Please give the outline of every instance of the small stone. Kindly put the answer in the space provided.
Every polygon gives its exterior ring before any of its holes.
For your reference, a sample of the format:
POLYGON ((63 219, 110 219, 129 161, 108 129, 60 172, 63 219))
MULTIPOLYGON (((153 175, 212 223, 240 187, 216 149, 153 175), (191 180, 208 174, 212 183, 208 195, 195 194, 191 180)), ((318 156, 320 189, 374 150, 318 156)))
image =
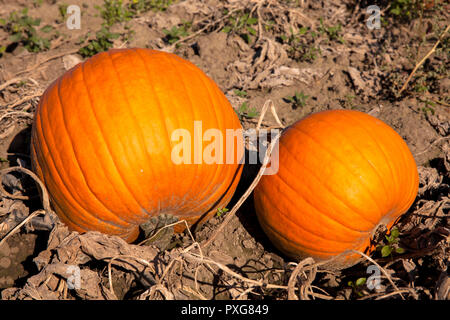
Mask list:
POLYGON ((446 93, 450 91, 450 79, 446 78, 439 80, 439 84, 440 92, 442 93, 446 93))
POLYGON ((69 70, 70 69, 76 65, 82 62, 82 60, 79 56, 70 54, 72 55, 67 55, 62 58, 65 70, 69 70))
POLYGON ((20 251, 19 247, 16 246, 11 248, 10 249, 11 254, 16 254, 20 251))
POLYGON ((2 257, 4 258, 0 258, 0 268, 4 268, 4 269, 8 268, 11 264, 11 260, 7 257, 2 257))
MULTIPOLYGON (((14 283, 14 280, 10 277, 0 277, 0 286, 4 287, 5 288, 11 287, 14 283)), ((3 293, 5 291, 2 291, 2 295, 3 293)))
POLYGON ((11 252, 10 246, 9 246, 7 242, 3 243, 0 247, 0 257, 3 256, 7 257, 10 256, 11 252))
POLYGON ((253 241, 249 239, 246 239, 242 241, 242 244, 244 248, 249 249, 254 249, 256 247, 254 241, 253 241))

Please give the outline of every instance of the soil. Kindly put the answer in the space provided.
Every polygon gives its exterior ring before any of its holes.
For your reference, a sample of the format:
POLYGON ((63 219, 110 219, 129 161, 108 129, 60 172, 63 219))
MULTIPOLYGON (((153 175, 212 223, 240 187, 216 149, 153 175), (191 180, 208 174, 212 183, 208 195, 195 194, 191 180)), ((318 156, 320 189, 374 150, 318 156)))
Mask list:
MULTIPOLYGON (((193 232, 194 243, 190 233, 174 234, 171 228, 165 229, 156 241, 130 245, 114 237, 93 233, 79 234, 70 232, 49 212, 49 218, 36 217, 0 244, 0 293, 3 299, 292 299, 450 299, 450 282, 448 275, 450 248, 449 207, 450 175, 449 36, 443 33, 449 20, 449 5, 440 2, 407 18, 396 17, 384 1, 374 1, 381 7, 383 19, 380 29, 367 28, 366 1, 250 1, 175 1, 164 10, 151 10, 134 15, 129 20, 112 24, 111 31, 123 35, 111 41, 114 48, 142 47, 171 51, 197 65, 216 82, 237 111, 243 102, 260 113, 265 102, 271 100, 283 125, 287 126, 314 112, 330 109, 352 109, 366 112, 386 122, 403 137, 415 158, 420 174, 420 191, 412 207, 396 224, 403 253, 383 258, 378 250, 371 257, 386 272, 381 279, 381 287, 375 290, 354 283, 360 278, 368 277, 367 269, 373 262, 366 259, 346 270, 326 270, 307 262, 291 261, 275 249, 259 227, 251 195, 228 221, 225 214, 214 217, 193 232), (244 12, 258 19, 249 29, 223 31, 230 22, 228 12, 244 12), (76 265, 81 272, 82 284, 79 289, 70 286, 71 279, 58 267, 76 265), (170 42, 166 31, 186 22, 191 23, 187 34, 170 42), (399 91, 414 68, 440 38, 437 50, 415 71, 404 91, 399 91), (303 105, 296 105, 286 98, 301 92, 308 97, 303 105), (294 51, 288 37, 303 30, 298 51, 294 51), (214 235, 214 242, 199 253, 196 248, 214 235), (122 260, 112 261, 110 256, 123 255, 122 260), (308 57, 303 50, 312 50, 313 57, 308 57), (133 255, 147 262, 128 259, 133 255)), ((0 28, 0 47, 6 46, 0 57, 0 169, 18 166, 30 168, 29 154, 30 128, 39 97, 48 85, 75 64, 85 59, 78 51, 101 27, 104 20, 95 6, 103 6, 104 1, 70 1, 82 8, 81 30, 68 30, 60 14, 58 1, 0 1, 0 17, 8 21, 11 12, 28 8, 28 16, 41 19, 40 26, 51 25, 53 30, 50 48, 39 52, 28 52, 23 44, 13 45, 4 23, 0 28)), ((29 196, 25 199, 0 194, 0 240, 26 216, 42 207, 36 185, 25 173, 3 174, 4 189, 16 196, 29 196)), ((232 208, 250 185, 258 172, 258 165, 246 165, 238 188, 228 208, 232 208)), ((240 115, 244 129, 255 128, 258 118, 245 113, 240 115)), ((277 125, 276 118, 268 111, 262 124, 267 127, 277 125)), ((383 233, 378 243, 383 244, 383 233)))

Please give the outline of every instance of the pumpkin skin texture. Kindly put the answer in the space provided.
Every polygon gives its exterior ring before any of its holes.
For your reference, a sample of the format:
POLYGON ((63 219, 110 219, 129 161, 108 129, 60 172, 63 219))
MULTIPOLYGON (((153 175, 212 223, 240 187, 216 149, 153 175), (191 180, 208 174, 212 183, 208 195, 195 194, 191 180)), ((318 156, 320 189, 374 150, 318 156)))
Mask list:
POLYGON ((370 247, 370 240, 378 226, 383 224, 390 228, 397 218, 411 206, 418 192, 419 179, 416 163, 406 143, 394 130, 382 121, 362 112, 347 110, 330 110, 313 114, 297 122, 284 131, 278 143, 279 157, 279 170, 275 175, 263 175, 254 192, 254 199, 257 216, 262 228, 276 247, 288 256, 295 259, 310 257, 323 262, 332 268, 341 269, 354 265, 362 258, 359 254, 345 251, 351 249, 363 252, 370 247))
MULTIPOLYGON (((224 136, 227 129, 238 130, 242 128, 238 118, 227 99, 214 82, 193 64, 173 54, 147 49, 131 49, 116 49, 98 54, 69 70, 52 84, 42 95, 36 111, 32 130, 31 153, 33 169, 46 185, 55 211, 63 222, 72 230, 83 232, 91 230, 122 237, 129 242, 135 240, 139 232, 139 225, 152 217, 163 213, 171 214, 191 224, 203 222, 219 208, 225 207, 234 193, 240 178, 242 167, 239 161, 243 151, 243 137, 236 134, 234 151, 237 160, 233 162, 206 163, 206 161, 176 164, 172 159, 172 148, 180 142, 171 138, 175 129, 185 129, 195 138, 194 121, 201 121, 202 133, 209 129, 218 129, 224 136)), ((202 151, 210 142, 200 140, 199 145, 202 151)), ((195 141, 191 141, 192 160, 195 141)))

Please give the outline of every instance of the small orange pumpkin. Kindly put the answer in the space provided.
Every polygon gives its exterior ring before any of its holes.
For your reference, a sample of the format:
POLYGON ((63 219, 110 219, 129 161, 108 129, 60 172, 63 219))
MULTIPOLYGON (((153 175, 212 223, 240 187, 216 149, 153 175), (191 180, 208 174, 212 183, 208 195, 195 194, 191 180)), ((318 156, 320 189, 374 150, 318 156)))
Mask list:
POLYGON ((98 54, 71 69, 54 82, 44 93, 36 110, 32 132, 31 154, 33 167, 48 189, 54 209, 59 216, 71 229, 81 232, 93 230, 122 237, 128 241, 133 241, 138 235, 138 225, 159 214, 172 214, 191 223, 201 223, 219 208, 225 207, 233 195, 241 175, 242 165, 238 164, 243 151, 243 140, 239 133, 242 128, 238 118, 227 99, 214 82, 193 64, 173 54, 147 49, 118 49, 98 54), (173 148, 178 144, 172 137, 174 130, 181 129, 190 134, 188 144, 191 148, 188 153, 202 152, 207 141, 200 140, 195 151, 195 121, 199 121, 202 133, 212 129, 219 130, 224 136, 227 129, 237 131, 234 137, 236 161, 175 163, 172 157, 173 148))
POLYGON ((298 259, 312 257, 319 261, 324 261, 343 254, 339 257, 334 259, 332 264, 337 268, 344 268, 357 263, 360 257, 357 253, 341 254, 350 249, 364 252, 369 245, 372 234, 381 223, 390 227, 400 215, 407 211, 413 202, 418 191, 418 171, 413 157, 404 140, 391 128, 383 122, 363 112, 346 110, 335 110, 315 113, 294 124, 283 133, 279 141, 279 169, 275 175, 264 175, 255 189, 254 198, 257 216, 262 228, 278 249, 290 257, 298 259))

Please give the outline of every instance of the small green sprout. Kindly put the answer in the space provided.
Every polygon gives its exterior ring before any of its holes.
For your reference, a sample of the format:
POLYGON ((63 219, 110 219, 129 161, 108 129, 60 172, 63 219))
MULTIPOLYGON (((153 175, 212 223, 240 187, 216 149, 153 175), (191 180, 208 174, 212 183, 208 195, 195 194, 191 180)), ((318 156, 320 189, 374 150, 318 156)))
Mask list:
POLYGON ((96 38, 89 41, 87 45, 79 49, 78 53, 84 57, 90 57, 100 52, 106 51, 113 46, 113 40, 117 39, 121 35, 117 33, 112 33, 109 29, 104 26, 102 26, 101 30, 96 33, 96 38))
POLYGON ((218 208, 217 211, 216 215, 219 217, 224 214, 228 212, 230 210, 227 208, 218 208))
POLYGON ((293 109, 297 109, 298 107, 302 107, 306 106, 306 100, 310 97, 302 92, 295 92, 294 96, 290 96, 283 98, 284 101, 292 104, 293 109))
POLYGON ((302 61, 310 62, 314 61, 317 57, 320 52, 320 48, 314 46, 314 42, 317 35, 315 32, 311 31, 306 27, 300 27, 295 34, 291 27, 289 36, 282 34, 279 38, 283 44, 287 44, 287 52, 290 58, 297 61, 304 62, 302 61))
MULTIPOLYGON (((39 52, 50 48, 50 38, 43 37, 41 33, 48 33, 53 30, 53 27, 46 25, 40 28, 41 20, 40 18, 33 18, 28 15, 28 9, 25 8, 19 12, 15 11, 12 12, 7 20, 3 19, 0 20, 0 24, 5 31, 10 34, 9 41, 13 44, 21 44, 30 52, 39 52)), ((3 46, 0 51, 5 51, 9 45, 3 46)))
POLYGON ((243 98, 247 97, 247 92, 242 90, 236 89, 234 90, 234 94, 238 96, 243 98))
MULTIPOLYGON (((257 31, 254 27, 258 22, 258 18, 254 17, 251 17, 249 13, 244 13, 243 11, 239 11, 235 14, 230 16, 226 22, 225 26, 221 30, 226 33, 231 33, 233 32, 237 34, 249 44, 252 42, 252 36, 257 36, 257 31)), ((224 15, 229 14, 225 10, 224 15)))
POLYGON ((381 252, 382 257, 386 257, 391 256, 393 252, 397 253, 398 254, 402 254, 406 251, 404 249, 398 246, 399 238, 399 231, 397 228, 393 228, 390 233, 390 234, 385 236, 385 238, 387 242, 387 244, 382 244, 377 246, 377 247, 381 252))
POLYGON ((255 107, 249 107, 248 103, 247 102, 243 102, 240 107, 236 110, 236 112, 239 118, 242 119, 243 117, 250 118, 258 117, 259 113, 255 107))
POLYGON ((181 25, 177 26, 173 26, 170 30, 166 29, 163 29, 165 36, 164 40, 170 44, 172 44, 181 39, 189 35, 189 31, 187 31, 191 28, 192 24, 191 22, 183 22, 181 25))
POLYGON ((323 23, 323 18, 320 18, 320 21, 319 32, 328 36, 328 39, 331 41, 335 40, 341 43, 344 43, 345 41, 341 34, 342 28, 341 24, 339 24, 335 26, 325 26, 324 21, 323 23))
POLYGON ((351 281, 347 282, 348 286, 352 288, 354 294, 358 295, 360 297, 364 296, 363 295, 362 289, 364 285, 365 285, 367 280, 365 277, 360 277, 362 278, 358 278, 355 282, 351 281))

